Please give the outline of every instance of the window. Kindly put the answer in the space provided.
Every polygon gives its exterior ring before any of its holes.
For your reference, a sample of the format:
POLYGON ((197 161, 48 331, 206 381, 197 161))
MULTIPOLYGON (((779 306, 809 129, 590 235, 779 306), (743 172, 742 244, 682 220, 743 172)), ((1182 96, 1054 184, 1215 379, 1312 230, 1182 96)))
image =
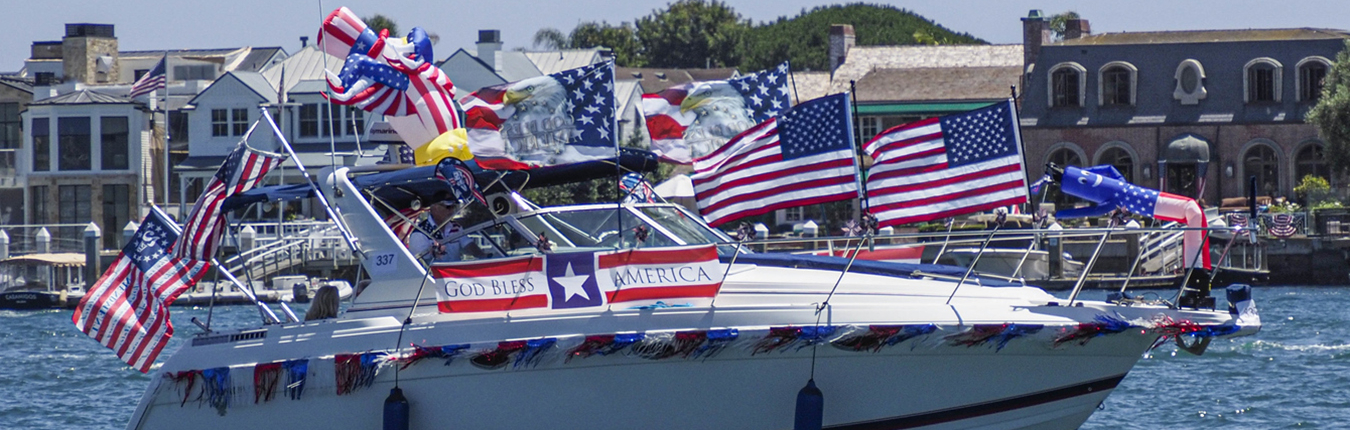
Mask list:
POLYGON ((319 105, 315 104, 305 104, 300 106, 299 115, 299 133, 301 137, 314 137, 318 136, 319 130, 319 105))
POLYGON ((1329 168, 1325 160, 1324 146, 1321 144, 1308 144, 1299 150, 1295 157, 1295 181, 1300 182, 1306 176, 1315 176, 1330 180, 1331 177, 1329 168))
POLYGON ((124 170, 129 169, 129 121, 127 117, 101 117, 101 143, 102 147, 101 160, 101 170, 124 170))
POLYGON ((1245 87, 1245 102, 1250 103, 1264 103, 1279 102, 1281 98, 1281 64, 1274 60, 1269 58, 1258 58, 1248 63, 1245 67, 1244 81, 1245 87))
POLYGON ((856 133, 860 142, 866 143, 880 133, 880 118, 869 116, 859 116, 856 123, 857 127, 856 133))
POLYGON ((803 208, 799 206, 797 207, 784 208, 784 220, 790 222, 797 221, 801 221, 803 218, 803 208))
POLYGON ((131 215, 130 186, 126 184, 106 184, 102 186, 103 217, 102 228, 104 232, 108 232, 103 235, 103 246, 108 249, 117 249, 121 228, 129 222, 131 215))
POLYGON ((177 65, 173 67, 173 80, 181 81, 190 80, 213 80, 216 78, 215 73, 215 65, 177 65))
POLYGON ((58 146, 57 151, 59 155, 58 169, 63 171, 78 170, 91 170, 91 144, 90 117, 63 117, 58 119, 58 146))
POLYGON ((342 129, 342 117, 344 109, 340 106, 336 106, 329 104, 319 106, 320 115, 323 119, 322 124, 323 125, 322 134, 326 137, 334 134, 335 132, 340 133, 342 129))
POLYGON ((1312 102, 1316 102, 1320 97, 1324 84, 1324 80, 1328 70, 1328 62, 1319 58, 1311 58, 1303 60, 1298 68, 1298 75, 1299 101, 1312 102))
POLYGON ((1174 99, 1179 101, 1183 105, 1195 105, 1207 97, 1207 91, 1204 86, 1205 74, 1203 67, 1197 60, 1188 59, 1181 62, 1175 72, 1174 77, 1176 84, 1173 95, 1174 99))
POLYGON ((1116 146, 1105 149, 1099 157, 1097 164, 1106 164, 1115 167, 1125 178, 1127 182, 1133 182, 1133 178, 1134 160, 1130 153, 1123 147, 1116 146))
POLYGON ((60 185, 58 189, 58 222, 65 224, 87 223, 92 221, 90 189, 90 185, 60 185))
POLYGON ((1113 62, 1102 68, 1100 74, 1101 87, 1099 104, 1105 106, 1128 106, 1134 104, 1134 91, 1136 71, 1131 64, 1119 62, 1113 62))
POLYGON ((50 139, 49 118, 32 118, 33 163, 33 171, 46 171, 50 170, 50 139))
POLYGON ((1279 164, 1276 152, 1270 145, 1258 144, 1250 147, 1243 156, 1244 168, 1244 177, 1256 176, 1257 180, 1258 194, 1265 196, 1279 196, 1279 164))
POLYGON ((189 122, 187 113, 180 110, 169 111, 170 137, 170 141, 174 143, 186 143, 189 139, 189 122))
POLYGON ((133 74, 132 82, 138 81, 145 75, 149 72, 149 69, 136 69, 133 74))
POLYGON ((239 108, 235 109, 232 109, 232 136, 242 136, 246 133, 249 126, 248 113, 248 109, 244 108, 239 108))
POLYGON ((349 106, 345 108, 347 117, 346 125, 347 129, 346 135, 353 136, 362 135, 365 129, 365 120, 363 112, 361 109, 353 106, 349 106))
POLYGON ((51 72, 36 72, 34 76, 34 86, 47 86, 59 84, 60 80, 56 78, 55 73, 51 72))
POLYGON ((212 136, 228 136, 229 129, 228 112, 226 109, 211 109, 212 125, 212 136))
POLYGON ((1082 107, 1084 87, 1085 82, 1083 76, 1085 69, 1074 63, 1064 63, 1054 67, 1050 72, 1050 98, 1052 107, 1082 107))
POLYGON ((50 205, 49 203, 48 186, 33 186, 29 188, 29 197, 31 202, 31 206, 28 221, 28 223, 35 224, 45 224, 50 222, 48 217, 49 213, 48 209, 50 205))
POLYGON ((21 126, 20 107, 18 102, 13 103, 0 103, 0 149, 17 149, 21 147, 21 126))

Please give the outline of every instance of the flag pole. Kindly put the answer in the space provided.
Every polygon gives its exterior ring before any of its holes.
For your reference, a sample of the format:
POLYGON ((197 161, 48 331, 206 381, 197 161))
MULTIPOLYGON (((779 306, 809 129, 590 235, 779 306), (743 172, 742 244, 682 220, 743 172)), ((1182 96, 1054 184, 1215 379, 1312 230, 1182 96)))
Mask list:
POLYGON ((792 71, 790 60, 784 62, 788 65, 788 75, 792 85, 793 89, 793 105, 799 104, 799 96, 796 85, 795 80, 795 75, 792 71))
POLYGON ((855 179, 858 183, 860 211, 864 213, 870 213, 870 203, 867 199, 867 194, 865 176, 861 165, 861 161, 864 154, 858 134, 861 132, 861 125, 853 123, 860 120, 857 115, 857 110, 855 81, 850 81, 849 98, 851 109, 848 113, 849 117, 851 144, 855 148, 856 156, 854 157, 855 171, 855 179))
MULTIPOLYGON (((623 173, 622 164, 622 153, 620 145, 619 129, 618 124, 620 112, 613 112, 611 121, 613 126, 613 131, 612 135, 616 152, 615 164, 616 170, 616 190, 621 196, 616 203, 616 218, 618 238, 615 244, 615 248, 621 248, 623 241, 622 207, 626 197, 622 190, 623 173)), ((609 64, 611 78, 610 93, 612 109, 617 110, 618 108, 617 97, 614 92, 617 90, 616 78, 615 74, 616 70, 615 58, 610 58, 609 64)))
POLYGON ((1037 214, 1039 210, 1039 203, 1032 199, 1030 175, 1026 175, 1027 171, 1027 154, 1020 127, 1020 117, 1017 110, 1017 87, 1013 84, 1010 88, 1011 96, 1009 100, 1010 108, 1010 113, 1013 119, 1012 124, 1016 131, 1018 150, 1021 155, 1024 178, 1025 189, 1027 193, 1028 205, 1029 212, 1033 214, 1037 214))
MULTIPOLYGON (((165 79, 163 88, 164 102, 161 108, 164 115, 163 128, 164 126, 164 151, 163 160, 164 164, 163 171, 165 176, 163 190, 164 195, 162 200, 166 214, 170 204, 170 190, 171 176, 170 165, 171 161, 170 152, 170 123, 168 109, 169 98, 168 83, 168 73, 169 67, 167 63, 168 55, 166 50, 161 61, 164 67, 164 71, 165 79)), ((184 217, 181 212, 179 218, 184 217)))
POLYGON ((324 207, 327 214, 342 235, 351 250, 359 254, 363 259, 367 257, 364 251, 357 245, 353 234, 349 231, 340 217, 339 218, 322 190, 309 173, 290 144, 281 131, 265 106, 260 106, 261 117, 269 124, 280 143, 295 163, 303 178, 315 192, 317 198, 324 207))

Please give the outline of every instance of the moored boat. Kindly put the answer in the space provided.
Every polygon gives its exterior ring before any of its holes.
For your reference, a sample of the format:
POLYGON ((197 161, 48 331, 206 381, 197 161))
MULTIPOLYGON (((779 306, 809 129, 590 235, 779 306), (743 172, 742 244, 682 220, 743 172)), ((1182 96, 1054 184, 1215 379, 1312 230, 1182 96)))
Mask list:
POLYGON ((11 257, 0 262, 0 309, 46 309, 71 307, 80 300, 84 293, 83 273, 85 265, 85 256, 77 253, 38 253, 11 257))

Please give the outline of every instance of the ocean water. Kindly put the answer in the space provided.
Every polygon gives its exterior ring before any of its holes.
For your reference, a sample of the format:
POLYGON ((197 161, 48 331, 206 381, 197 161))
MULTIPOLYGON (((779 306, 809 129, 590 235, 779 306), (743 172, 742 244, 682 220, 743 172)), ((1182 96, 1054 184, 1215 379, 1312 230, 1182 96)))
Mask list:
MULTIPOLYGON (((1254 293, 1265 328, 1255 336, 1215 341, 1203 356, 1193 356, 1167 344, 1144 356, 1129 375, 1082 428, 1086 429, 1323 428, 1350 428, 1350 300, 1350 287, 1258 287, 1254 293)), ((151 378, 127 367, 109 351, 74 328, 69 310, 51 311, 0 311, 0 429, 123 429, 151 378)), ((212 325, 217 328, 244 328, 258 324, 258 310, 249 306, 224 306, 211 311, 212 325)), ((207 320, 207 308, 175 308, 171 310, 178 333, 166 351, 175 351, 197 328, 189 322, 192 317, 207 320)), ((1101 300, 1106 292, 1088 290, 1082 297, 1101 300)), ((303 315, 303 304, 295 311, 303 315)))

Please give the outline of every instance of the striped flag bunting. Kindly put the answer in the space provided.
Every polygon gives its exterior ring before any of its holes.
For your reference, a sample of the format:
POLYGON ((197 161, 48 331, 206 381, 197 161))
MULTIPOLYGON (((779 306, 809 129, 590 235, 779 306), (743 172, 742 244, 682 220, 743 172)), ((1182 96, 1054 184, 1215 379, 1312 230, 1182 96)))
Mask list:
POLYGON ((863 149, 875 160, 866 178, 869 209, 883 227, 922 222, 1023 203, 1028 199, 1016 108, 1009 100, 977 110, 904 124, 885 131, 866 144, 863 149))
POLYGON ((285 155, 267 153, 250 148, 245 141, 241 141, 236 149, 229 154, 201 195, 187 218, 181 240, 174 244, 173 253, 176 258, 191 260, 210 261, 214 256, 225 226, 224 212, 220 209, 227 198, 251 189, 258 185, 269 171, 284 161, 285 155))
POLYGON ((143 373, 147 373, 174 333, 168 307, 177 297, 197 282, 204 274, 210 263, 198 260, 183 260, 175 257, 168 251, 180 236, 176 227, 159 208, 153 206, 135 234, 106 272, 92 285, 75 310, 72 319, 77 328, 113 351, 131 367, 143 373))
POLYGON ((802 103, 740 134, 710 154, 693 161, 695 172, 691 177, 694 184, 700 212, 710 225, 718 226, 740 218, 767 213, 780 209, 852 199, 858 196, 857 170, 852 136, 848 94, 837 94, 802 103))

